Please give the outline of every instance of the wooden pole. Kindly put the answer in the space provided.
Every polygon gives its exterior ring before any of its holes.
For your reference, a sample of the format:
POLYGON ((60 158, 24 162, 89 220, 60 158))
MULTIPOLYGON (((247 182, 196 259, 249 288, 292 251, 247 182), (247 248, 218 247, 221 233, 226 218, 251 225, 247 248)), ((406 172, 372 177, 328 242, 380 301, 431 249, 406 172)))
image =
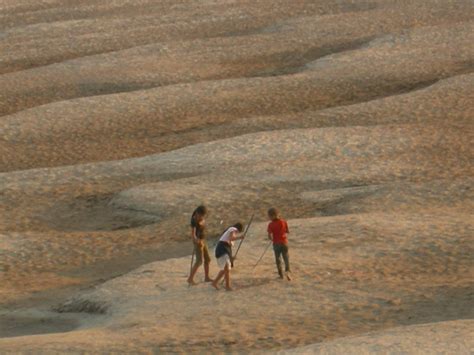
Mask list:
POLYGON ((272 243, 272 241, 270 241, 270 242, 265 249, 262 255, 255 265, 254 266, 253 268, 255 268, 259 263, 262 259, 265 254, 272 243))
MULTIPOLYGON (((255 213, 251 216, 249 223, 248 223, 244 232, 243 237, 245 237, 249 229, 254 217, 255 213)), ((243 238, 240 243, 238 248, 233 258, 235 259, 238 253, 243 242, 244 238, 243 238)))

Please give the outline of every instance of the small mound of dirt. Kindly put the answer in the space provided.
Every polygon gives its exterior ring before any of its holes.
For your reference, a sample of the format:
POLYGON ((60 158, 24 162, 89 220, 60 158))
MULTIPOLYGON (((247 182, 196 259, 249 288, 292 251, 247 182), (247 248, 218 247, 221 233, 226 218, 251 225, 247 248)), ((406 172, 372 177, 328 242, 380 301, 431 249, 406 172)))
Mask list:
POLYGON ((105 314, 109 306, 104 302, 98 302, 85 299, 73 299, 53 308, 54 311, 60 313, 79 313, 100 314, 105 314))

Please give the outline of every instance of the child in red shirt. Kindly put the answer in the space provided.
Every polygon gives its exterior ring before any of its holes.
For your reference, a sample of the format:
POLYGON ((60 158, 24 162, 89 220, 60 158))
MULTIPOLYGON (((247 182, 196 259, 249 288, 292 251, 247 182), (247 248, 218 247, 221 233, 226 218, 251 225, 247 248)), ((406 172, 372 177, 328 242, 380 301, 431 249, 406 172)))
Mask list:
POLYGON ((268 234, 268 238, 273 241, 273 246, 277 268, 280 278, 283 279, 284 275, 283 275, 281 259, 282 255, 285 265, 285 274, 288 281, 291 281, 290 272, 288 245, 287 235, 289 232, 288 225, 286 221, 279 216, 278 210, 274 208, 270 208, 268 211, 268 216, 271 221, 268 225, 267 230, 268 234))

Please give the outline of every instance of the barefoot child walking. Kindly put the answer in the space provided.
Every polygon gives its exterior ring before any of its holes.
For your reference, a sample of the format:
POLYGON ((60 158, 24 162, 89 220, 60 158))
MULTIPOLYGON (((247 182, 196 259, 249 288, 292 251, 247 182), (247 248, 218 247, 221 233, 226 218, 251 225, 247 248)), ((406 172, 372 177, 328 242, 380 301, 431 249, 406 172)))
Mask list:
POLYGON ((195 285, 194 277, 198 269, 203 263, 203 258, 204 260, 205 282, 211 282, 212 280, 209 276, 209 265, 211 260, 210 257, 206 240, 205 239, 205 218, 207 215, 208 211, 205 206, 201 205, 196 208, 192 215, 191 220, 191 237, 193 242, 194 248, 195 262, 191 269, 190 274, 187 280, 189 285, 195 285))
POLYGON ((273 241, 273 246, 275 257, 276 264, 279 276, 282 280, 284 276, 282 269, 281 257, 283 257, 285 265, 285 275, 288 281, 291 281, 288 247, 288 242, 287 235, 289 232, 288 225, 286 221, 280 217, 278 210, 275 208, 270 208, 268 211, 268 216, 271 221, 268 225, 267 230, 268 234, 268 238, 273 241))
POLYGON ((230 227, 224 232, 220 238, 215 250, 215 254, 219 268, 221 269, 212 284, 213 288, 219 289, 218 284, 221 278, 224 276, 225 282, 225 290, 231 291, 232 289, 230 283, 230 269, 232 268, 233 264, 232 247, 235 240, 243 239, 246 237, 237 235, 242 232, 244 226, 240 223, 236 223, 234 226, 230 227))

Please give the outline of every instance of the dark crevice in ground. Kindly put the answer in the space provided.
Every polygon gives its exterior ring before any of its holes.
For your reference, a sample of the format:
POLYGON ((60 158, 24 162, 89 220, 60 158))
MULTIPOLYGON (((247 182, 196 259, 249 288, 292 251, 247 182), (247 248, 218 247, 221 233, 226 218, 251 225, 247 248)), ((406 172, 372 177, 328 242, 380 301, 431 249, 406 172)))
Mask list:
POLYGON ((259 57, 258 60, 262 60, 269 63, 274 62, 283 62, 283 65, 279 65, 275 68, 265 69, 251 75, 242 77, 268 77, 294 74, 303 72, 308 70, 307 64, 328 56, 356 50, 362 48, 376 38, 375 36, 371 36, 334 45, 320 46, 310 48, 304 52, 300 53, 293 51, 284 53, 280 53, 276 55, 264 56, 259 57))
POLYGON ((80 322, 71 317, 59 317, 53 314, 50 315, 46 313, 42 315, 27 315, 23 314, 17 315, 12 314, 4 315, 0 315, 0 338, 34 335, 69 332, 75 330, 79 325, 80 322))

